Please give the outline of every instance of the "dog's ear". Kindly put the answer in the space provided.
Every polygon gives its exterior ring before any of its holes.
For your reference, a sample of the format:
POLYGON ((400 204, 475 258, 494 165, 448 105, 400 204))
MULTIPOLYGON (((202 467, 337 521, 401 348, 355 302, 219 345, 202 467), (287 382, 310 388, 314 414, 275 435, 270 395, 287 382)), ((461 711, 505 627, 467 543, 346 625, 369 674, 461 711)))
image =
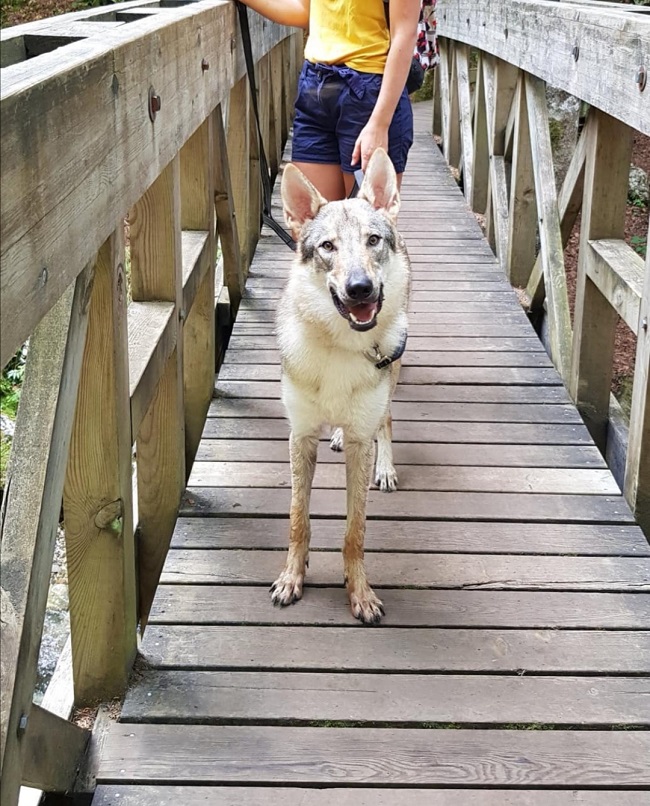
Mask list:
POLYGON ((377 148, 373 153, 369 161, 360 190, 359 197, 365 199, 376 209, 384 210, 392 221, 396 220, 400 206, 400 200, 395 169, 386 151, 382 148, 377 148))
POLYGON ((295 239, 298 240, 301 230, 306 222, 313 219, 319 211, 327 202, 302 172, 294 165, 290 163, 284 168, 281 185, 281 191, 285 220, 295 239))

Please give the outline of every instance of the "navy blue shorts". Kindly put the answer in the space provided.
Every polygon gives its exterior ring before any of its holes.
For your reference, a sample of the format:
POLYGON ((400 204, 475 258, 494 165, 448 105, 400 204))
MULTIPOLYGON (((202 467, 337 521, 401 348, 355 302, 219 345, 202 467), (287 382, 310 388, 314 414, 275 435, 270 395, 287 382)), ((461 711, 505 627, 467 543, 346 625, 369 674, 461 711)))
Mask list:
MULTIPOLYGON (((293 126, 292 160, 296 162, 338 164, 346 173, 352 173, 361 166, 351 162, 354 146, 361 131, 368 121, 377 101, 382 81, 382 74, 361 73, 345 66, 315 64, 306 61, 300 74, 293 126)), ((397 173, 404 173, 408 153, 413 141, 413 114, 410 100, 405 88, 399 101, 390 126, 388 152, 397 173)))

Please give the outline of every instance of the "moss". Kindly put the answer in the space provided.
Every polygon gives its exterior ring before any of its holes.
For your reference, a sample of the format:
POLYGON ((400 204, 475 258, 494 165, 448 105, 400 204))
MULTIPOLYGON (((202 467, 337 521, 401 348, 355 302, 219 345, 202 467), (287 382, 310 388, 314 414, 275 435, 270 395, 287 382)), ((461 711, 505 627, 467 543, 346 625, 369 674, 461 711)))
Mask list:
POLYGON ((563 134, 563 128, 562 123, 558 120, 550 117, 549 122, 549 128, 552 150, 555 151, 559 145, 563 134))
POLYGON ((434 70, 427 70, 424 76, 422 87, 414 93, 410 95, 411 100, 415 103, 423 101, 432 100, 433 96, 433 84, 434 70))

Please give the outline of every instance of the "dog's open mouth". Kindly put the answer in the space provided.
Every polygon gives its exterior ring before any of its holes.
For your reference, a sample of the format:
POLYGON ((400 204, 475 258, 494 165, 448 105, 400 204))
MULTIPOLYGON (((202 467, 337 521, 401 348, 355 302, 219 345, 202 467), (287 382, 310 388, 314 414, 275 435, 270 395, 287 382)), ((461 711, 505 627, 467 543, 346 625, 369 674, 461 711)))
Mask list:
POLYGON ((348 321, 351 328, 358 331, 366 331, 371 329, 377 324, 377 316, 382 307, 383 297, 383 290, 382 288, 376 300, 355 304, 349 303, 344 303, 338 296, 334 290, 330 288, 330 292, 336 308, 341 315, 348 321))

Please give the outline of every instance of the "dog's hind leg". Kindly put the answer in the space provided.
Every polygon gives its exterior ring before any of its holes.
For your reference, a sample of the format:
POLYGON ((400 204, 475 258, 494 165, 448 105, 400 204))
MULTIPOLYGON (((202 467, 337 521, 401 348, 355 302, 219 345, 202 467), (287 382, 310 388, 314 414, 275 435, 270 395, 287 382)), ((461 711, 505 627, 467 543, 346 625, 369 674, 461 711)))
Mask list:
POLYGON ((384 611, 382 603, 369 586, 364 563, 364 549, 367 497, 372 468, 373 450, 374 446, 372 439, 361 441, 348 439, 346 434, 346 476, 347 498, 347 520, 345 540, 343 550, 345 578, 353 616, 364 623, 371 624, 379 622, 384 611))
POLYGON ((386 418, 380 428, 377 437, 377 455, 375 471, 375 483, 381 491, 388 492, 396 491, 398 484, 398 479, 393 460, 392 443, 392 418, 389 410, 386 418))
POLYGON ((272 603, 279 605, 288 605, 301 598, 305 573, 308 562, 310 535, 309 508, 311 491, 316 462, 319 434, 311 434, 298 437, 292 432, 290 439, 290 450, 292 485, 292 497, 290 515, 290 527, 289 548, 285 568, 270 588, 272 603))

